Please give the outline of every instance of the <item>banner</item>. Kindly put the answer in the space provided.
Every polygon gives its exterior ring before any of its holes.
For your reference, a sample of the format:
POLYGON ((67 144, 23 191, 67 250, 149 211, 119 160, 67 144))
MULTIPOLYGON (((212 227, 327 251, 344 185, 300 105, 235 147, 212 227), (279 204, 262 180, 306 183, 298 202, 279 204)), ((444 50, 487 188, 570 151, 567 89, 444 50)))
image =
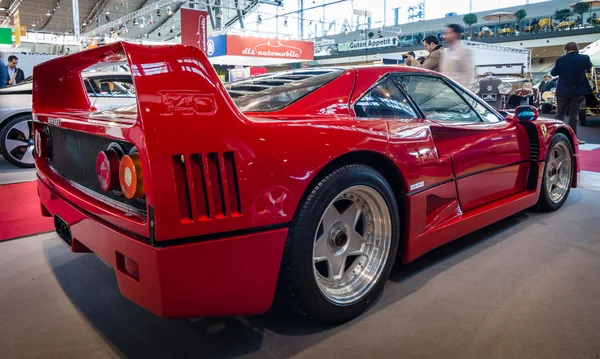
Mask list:
POLYGON ((181 43, 184 45, 199 47, 203 52, 207 53, 207 12, 205 11, 193 9, 181 8, 180 12, 181 34, 181 43))
POLYGON ((354 51, 359 50, 397 46, 397 37, 385 37, 383 38, 378 38, 360 41, 356 41, 343 43, 338 44, 337 48, 338 52, 354 51))
POLYGON ((227 34, 227 55, 254 57, 265 57, 272 58, 291 59, 301 61, 314 60, 314 43, 305 41, 270 38, 262 38, 227 34))
POLYGON ((19 10, 16 10, 16 11, 13 16, 14 27, 13 30, 15 37, 15 47, 19 47, 21 44, 21 30, 20 19, 19 10))

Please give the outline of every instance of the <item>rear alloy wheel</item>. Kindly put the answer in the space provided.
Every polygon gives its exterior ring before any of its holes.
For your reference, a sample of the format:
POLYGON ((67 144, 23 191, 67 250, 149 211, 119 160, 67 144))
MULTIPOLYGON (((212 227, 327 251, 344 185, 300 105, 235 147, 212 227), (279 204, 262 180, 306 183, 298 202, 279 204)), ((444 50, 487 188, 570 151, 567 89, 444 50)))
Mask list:
POLYGON ((393 265, 398 250, 399 226, 399 214, 393 191, 383 177, 372 168, 362 165, 348 165, 334 171, 320 181, 313 189, 300 208, 289 233, 285 250, 280 287, 295 309, 312 320, 328 324, 340 323, 354 318, 367 308, 381 292, 393 265))
POLYGON ((20 115, 8 121, 2 128, 0 132, 0 152, 4 157, 8 161, 14 165, 25 168, 31 168, 35 167, 34 158, 34 144, 32 126, 32 119, 31 115, 20 115))
POLYGON ((540 197, 536 206, 540 210, 549 212, 557 210, 563 205, 567 198, 572 184, 573 174, 573 157, 571 145, 567 137, 563 134, 558 133, 553 138, 549 148, 550 148, 546 157, 545 166, 540 197))

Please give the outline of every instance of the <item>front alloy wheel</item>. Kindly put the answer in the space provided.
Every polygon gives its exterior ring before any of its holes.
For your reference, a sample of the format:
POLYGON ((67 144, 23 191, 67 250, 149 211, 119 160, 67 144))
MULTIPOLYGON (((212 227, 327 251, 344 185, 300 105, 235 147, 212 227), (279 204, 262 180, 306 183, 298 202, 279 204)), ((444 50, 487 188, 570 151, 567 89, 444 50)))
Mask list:
POLYGON ((304 198, 291 225, 286 243, 278 287, 279 296, 297 311, 312 320, 327 324, 337 324, 354 318, 366 309, 382 291, 398 253, 400 230, 400 215, 393 191, 383 176, 371 167, 360 164, 352 164, 335 169, 320 180, 304 198))
POLYGON ((571 186, 574 173, 572 165, 573 161, 572 147, 568 139, 564 134, 558 133, 552 139, 546 159, 540 197, 537 204, 537 208, 543 211, 554 211, 560 208, 566 200, 570 191, 571 186))

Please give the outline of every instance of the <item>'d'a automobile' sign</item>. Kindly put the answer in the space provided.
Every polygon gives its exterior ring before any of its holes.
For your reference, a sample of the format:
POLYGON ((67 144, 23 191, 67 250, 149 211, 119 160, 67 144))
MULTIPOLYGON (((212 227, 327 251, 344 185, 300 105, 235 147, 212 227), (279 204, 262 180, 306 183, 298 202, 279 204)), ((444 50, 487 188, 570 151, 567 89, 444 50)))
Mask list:
POLYGON ((398 40, 394 37, 385 37, 383 38, 379 38, 360 41, 355 41, 343 43, 338 44, 337 48, 339 52, 362 50, 374 48, 380 48, 387 47, 396 46, 398 40))
POLYGON ((305 61, 314 59, 314 43, 305 41, 271 38, 263 38, 257 37, 233 35, 227 34, 227 55, 276 58, 305 61))

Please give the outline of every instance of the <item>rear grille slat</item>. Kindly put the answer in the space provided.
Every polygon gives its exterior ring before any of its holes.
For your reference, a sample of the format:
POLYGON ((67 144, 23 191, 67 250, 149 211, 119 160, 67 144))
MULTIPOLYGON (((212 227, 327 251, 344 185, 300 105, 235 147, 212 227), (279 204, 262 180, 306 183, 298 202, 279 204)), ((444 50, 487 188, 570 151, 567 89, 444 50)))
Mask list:
POLYGON ((122 210, 130 210, 146 216, 146 203, 145 198, 139 199, 128 199, 117 191, 103 191, 100 187, 96 175, 96 159, 98 152, 106 150, 110 144, 114 142, 118 143, 127 154, 134 146, 130 143, 123 141, 118 141, 108 138, 52 126, 48 126, 50 133, 50 156, 48 163, 55 172, 67 180, 75 184, 76 189, 83 188, 87 194, 91 195, 99 200, 104 201, 112 205, 116 203, 122 210))
POLYGON ((241 214, 239 189, 237 177, 237 173, 235 161, 235 157, 233 152, 227 152, 223 154, 224 173, 225 171, 224 180, 224 186, 227 190, 226 193, 228 197, 229 209, 231 214, 235 216, 241 214))
POLYGON ((190 163, 191 187, 193 194, 193 199, 194 207, 197 211, 197 218, 200 220, 208 220, 211 215, 205 170, 206 167, 202 156, 197 154, 192 154, 190 157, 190 163))
POLYGON ((218 153, 210 153, 206 156, 207 158, 207 164, 208 176, 207 187, 210 188, 211 198, 212 196, 213 212, 216 217, 223 217, 227 216, 225 202, 223 192, 221 174, 218 153))
POLYGON ((173 163, 174 179, 177 195, 177 200, 179 207, 181 222, 189 222, 193 220, 193 214, 191 202, 190 189, 188 181, 185 159, 183 155, 176 155, 172 157, 173 163))

